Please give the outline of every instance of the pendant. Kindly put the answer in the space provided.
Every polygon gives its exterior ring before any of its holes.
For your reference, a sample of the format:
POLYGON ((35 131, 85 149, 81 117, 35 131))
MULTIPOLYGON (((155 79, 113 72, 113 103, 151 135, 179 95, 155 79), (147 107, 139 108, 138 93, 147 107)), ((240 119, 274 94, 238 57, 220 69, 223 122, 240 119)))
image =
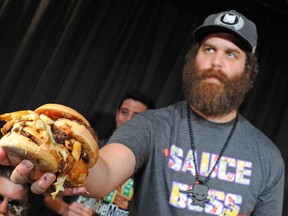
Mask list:
POLYGON ((185 191, 181 190, 180 192, 187 194, 188 198, 191 198, 192 200, 191 205, 198 205, 202 207, 205 207, 205 203, 209 202, 209 199, 207 199, 208 195, 209 188, 206 184, 201 181, 200 181, 193 184, 193 188, 185 191))

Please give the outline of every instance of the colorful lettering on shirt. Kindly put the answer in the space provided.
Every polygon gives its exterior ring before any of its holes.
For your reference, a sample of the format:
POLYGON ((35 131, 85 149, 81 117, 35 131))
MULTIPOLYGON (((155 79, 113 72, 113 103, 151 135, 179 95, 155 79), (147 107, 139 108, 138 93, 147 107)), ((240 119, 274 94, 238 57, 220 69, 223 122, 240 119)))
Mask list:
MULTIPOLYGON (((209 202, 205 204, 205 207, 189 204, 193 201, 186 194, 179 191, 183 190, 187 190, 191 189, 191 186, 180 182, 172 182, 172 187, 169 201, 172 206, 198 212, 205 212, 214 215, 220 215, 233 216, 239 215, 240 207, 242 203, 242 195, 230 193, 224 191, 220 191, 213 188, 209 188, 208 196, 209 202)), ((212 174, 210 178, 242 185, 250 186, 250 178, 252 174, 252 163, 249 161, 245 161, 230 157, 222 156, 218 164, 212 174)), ((192 150, 188 150, 186 154, 183 149, 172 144, 168 161, 168 168, 177 172, 181 172, 193 175, 194 177, 195 173, 193 158, 193 154, 192 150)), ((196 161, 200 161, 200 164, 197 164, 200 176, 205 177, 209 174, 218 158, 218 155, 207 152, 202 152, 201 156, 197 154, 200 160, 196 159, 196 161)))
MULTIPOLYGON (((211 179, 214 178, 221 180, 249 186, 250 184, 250 179, 252 172, 252 163, 248 161, 238 160, 238 159, 222 156, 218 164, 211 175, 211 179)), ((190 173, 194 176, 195 172, 193 158, 193 154, 190 149, 185 156, 183 149, 174 145, 171 146, 169 161, 168 162, 168 167, 174 171, 178 171, 190 173)), ((201 160, 200 167, 198 164, 200 176, 207 176, 212 169, 219 155, 212 154, 207 152, 203 152, 201 156, 201 160)))

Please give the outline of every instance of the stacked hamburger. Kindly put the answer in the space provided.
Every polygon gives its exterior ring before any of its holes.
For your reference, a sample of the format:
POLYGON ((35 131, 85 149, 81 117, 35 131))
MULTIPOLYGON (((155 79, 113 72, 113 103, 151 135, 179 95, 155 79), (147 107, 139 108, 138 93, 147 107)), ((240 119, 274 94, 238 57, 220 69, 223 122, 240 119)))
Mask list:
POLYGON ((30 160, 36 166, 30 176, 31 181, 39 179, 43 174, 47 172, 56 174, 57 178, 54 184, 54 192, 50 194, 55 198, 59 192, 64 189, 64 186, 71 187, 79 187, 85 185, 88 174, 88 169, 94 165, 98 158, 98 139, 96 134, 90 126, 89 122, 78 112, 66 106, 58 104, 45 104, 34 111, 30 110, 25 110, 8 113, 0 115, 0 121, 7 121, 1 130, 3 135, 0 140, 0 147, 4 149, 11 163, 15 166, 19 164, 24 159, 30 160))

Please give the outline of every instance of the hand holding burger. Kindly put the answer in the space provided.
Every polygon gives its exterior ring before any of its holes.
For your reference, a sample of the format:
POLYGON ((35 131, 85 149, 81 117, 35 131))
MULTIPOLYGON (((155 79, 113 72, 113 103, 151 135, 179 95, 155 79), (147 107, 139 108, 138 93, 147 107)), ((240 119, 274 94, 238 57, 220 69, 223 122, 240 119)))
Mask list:
POLYGON ((25 110, 8 113, 0 115, 0 120, 7 122, 1 129, 3 136, 0 140, 0 147, 4 149, 10 162, 15 166, 19 164, 24 159, 30 160, 34 165, 34 169, 29 178, 34 181, 38 179, 45 173, 53 173, 58 177, 54 184, 55 190, 51 195, 55 198, 60 190, 64 190, 64 186, 71 187, 79 187, 85 185, 88 174, 88 169, 94 165, 98 158, 98 139, 96 134, 90 126, 89 122, 78 112, 68 107, 58 104, 45 104, 34 111, 30 110, 25 110))

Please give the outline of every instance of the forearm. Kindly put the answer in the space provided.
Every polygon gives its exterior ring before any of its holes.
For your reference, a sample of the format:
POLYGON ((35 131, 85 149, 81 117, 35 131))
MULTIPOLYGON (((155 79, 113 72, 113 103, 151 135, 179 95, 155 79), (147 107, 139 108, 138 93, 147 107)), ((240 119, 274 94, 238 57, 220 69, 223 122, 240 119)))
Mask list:
POLYGON ((109 144, 100 150, 99 158, 95 165, 89 171, 88 182, 87 180, 86 188, 89 193, 89 196, 99 198, 101 198, 109 193, 126 180, 132 175, 135 168, 136 161, 134 155, 130 149, 125 146, 121 144, 109 144))

